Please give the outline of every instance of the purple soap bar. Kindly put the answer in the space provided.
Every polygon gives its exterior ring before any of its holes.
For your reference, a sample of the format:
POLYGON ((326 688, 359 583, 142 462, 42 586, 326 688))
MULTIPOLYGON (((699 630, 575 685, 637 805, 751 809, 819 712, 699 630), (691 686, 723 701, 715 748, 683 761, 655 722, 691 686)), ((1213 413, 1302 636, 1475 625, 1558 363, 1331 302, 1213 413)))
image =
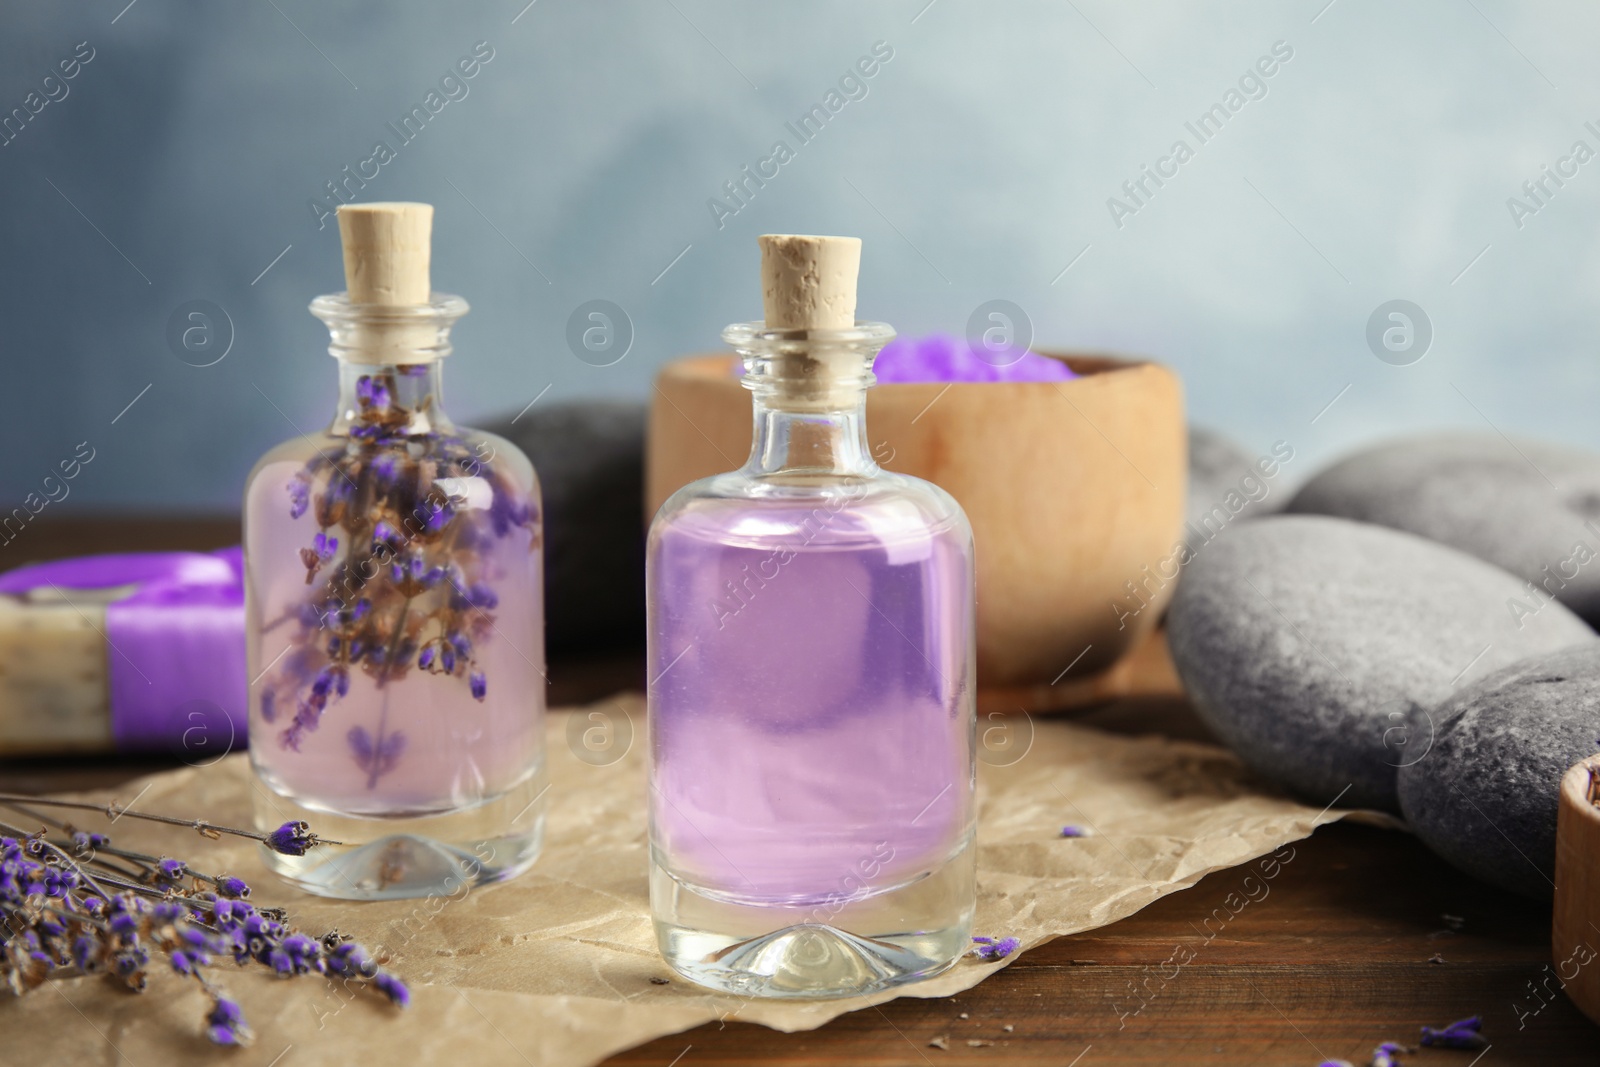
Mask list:
POLYGON ((208 553, 139 553, 93 556, 34 564, 0 574, 0 752, 62 748, 96 748, 108 741, 122 750, 179 750, 194 759, 215 757, 245 746, 247 677, 244 635, 244 598, 240 549, 208 553))
POLYGON ((1078 377, 1064 362, 1024 350, 1013 349, 996 352, 974 347, 964 338, 943 334, 936 334, 918 338, 900 337, 882 349, 875 362, 874 371, 879 383, 976 382, 1039 382, 1069 380, 1078 377))

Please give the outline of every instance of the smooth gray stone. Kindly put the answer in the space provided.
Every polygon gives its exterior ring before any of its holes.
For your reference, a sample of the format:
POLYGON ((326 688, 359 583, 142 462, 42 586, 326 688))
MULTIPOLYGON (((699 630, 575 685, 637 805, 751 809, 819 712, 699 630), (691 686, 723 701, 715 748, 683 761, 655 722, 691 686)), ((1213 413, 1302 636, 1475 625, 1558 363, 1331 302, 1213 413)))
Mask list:
POLYGON ((1186 503, 1184 540, 1192 549, 1220 533, 1235 521, 1263 516, 1277 512, 1289 498, 1282 486, 1285 480, 1283 455, 1286 449, 1292 463, 1293 448, 1278 442, 1279 455, 1269 450, 1261 456, 1254 456, 1230 438, 1207 428, 1191 426, 1188 432, 1188 490, 1186 503))
POLYGON ((1245 523, 1200 548, 1187 565, 1169 614, 1169 640, 1175 663, 1201 718, 1257 772, 1313 803, 1398 810, 1396 770, 1412 753, 1420 715, 1461 686, 1517 660, 1600 637, 1556 601, 1520 621, 1506 607, 1523 585, 1513 576, 1452 548, 1382 527, 1319 516, 1273 516, 1245 523))
POLYGON ((509 417, 482 427, 512 441, 530 457, 541 479, 544 511, 547 644, 551 651, 598 651, 642 645, 644 638, 644 559, 643 468, 646 410, 642 403, 584 402, 533 407, 513 421, 509 417))
POLYGON ((1464 871, 1509 890, 1537 898, 1550 898, 1553 890, 1559 784, 1567 768, 1595 752, 1600 734, 1600 642, 1522 661, 1472 685, 1428 712, 1433 744, 1418 761, 1399 770, 1401 810, 1419 837, 1441 856, 1464 871))
POLYGON ((1459 548, 1543 587, 1592 624, 1600 621, 1600 453, 1553 443, 1510 441, 1496 434, 1455 432, 1428 435, 1388 442, 1349 457, 1318 473, 1293 497, 1289 512, 1335 515, 1401 529, 1459 548))

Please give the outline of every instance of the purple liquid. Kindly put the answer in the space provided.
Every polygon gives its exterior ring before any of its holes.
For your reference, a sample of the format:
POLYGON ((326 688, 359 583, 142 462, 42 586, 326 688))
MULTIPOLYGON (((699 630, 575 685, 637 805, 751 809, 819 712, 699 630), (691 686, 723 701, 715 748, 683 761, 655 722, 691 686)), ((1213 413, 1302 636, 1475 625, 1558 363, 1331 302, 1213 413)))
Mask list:
POLYGON ((650 542, 650 726, 653 750, 652 817, 657 860, 677 879, 711 895, 749 902, 800 904, 855 897, 895 887, 937 867, 966 843, 971 827, 971 721, 967 706, 972 667, 967 621, 972 611, 971 537, 959 516, 930 515, 921 497, 892 489, 838 508, 821 500, 701 498, 657 523, 650 542))

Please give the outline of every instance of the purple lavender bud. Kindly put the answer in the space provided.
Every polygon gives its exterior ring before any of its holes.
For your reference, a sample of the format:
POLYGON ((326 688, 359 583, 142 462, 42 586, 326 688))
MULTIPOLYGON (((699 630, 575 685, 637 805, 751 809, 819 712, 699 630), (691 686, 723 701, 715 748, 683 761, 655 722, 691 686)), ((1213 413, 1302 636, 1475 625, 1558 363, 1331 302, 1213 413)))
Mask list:
POLYGON ((1402 1067, 1399 1057, 1402 1052, 1406 1051, 1404 1047, 1394 1042, 1383 1042, 1374 1051, 1370 1067, 1402 1067))
POLYGON ((184 917, 186 913, 184 906, 174 901, 160 901, 151 906, 151 917, 162 923, 172 923, 184 917))
POLYGON ((356 392, 358 402, 363 406, 369 406, 373 400, 373 378, 368 375, 362 375, 357 379, 356 392))
POLYGON ((114 974, 125 979, 132 977, 145 968, 149 963, 149 953, 140 947, 131 947, 118 952, 113 955, 110 968, 114 974))
POLYGON ((281 854, 293 856, 301 856, 318 843, 308 823, 301 821, 292 821, 285 823, 268 835, 265 843, 273 850, 281 854))
POLYGON ((426 670, 431 668, 436 656, 435 646, 431 643, 424 646, 417 660, 417 664, 420 669, 426 670))
POLYGON ((90 973, 95 969, 98 957, 98 951, 99 946, 95 939, 85 934, 75 939, 72 948, 72 961, 83 972, 90 973))
POLYGON ((335 675, 335 691, 340 698, 347 696, 349 691, 350 679, 349 672, 341 668, 336 670, 335 675))
POLYGON ((188 976, 194 974, 196 960, 192 960, 187 952, 180 950, 174 950, 170 955, 171 966, 178 974, 188 976))
POLYGON ((473 671, 470 676, 469 683, 472 696, 480 702, 486 698, 486 679, 484 673, 480 671, 473 671))
POLYGON ((1072 825, 1067 825, 1062 827, 1059 837, 1064 838, 1080 838, 1088 836, 1087 832, 1083 828, 1072 825))
POLYGON ((973 951, 979 958, 987 962, 997 961, 1010 955, 1020 947, 1020 939, 1013 937, 1005 937, 997 940, 992 938, 982 937, 976 937, 972 939, 979 947, 973 951))
POLYGON ((449 523, 454 516, 454 508, 448 500, 434 503, 431 511, 424 517, 424 528, 430 532, 439 532, 449 523))
POLYGON ((386 973, 380 973, 373 978, 373 985, 388 998, 390 1002, 401 1008, 409 1007, 410 995, 408 988, 398 978, 386 973))
POLYGON ((375 972, 375 966, 365 949, 355 941, 341 942, 328 954, 327 965, 329 973, 350 977, 361 975, 371 977, 375 972))
POLYGON ((441 650, 441 663, 443 671, 448 674, 453 674, 456 666, 456 655, 454 649, 446 643, 441 650))
POLYGON ((251 1033, 243 1018, 241 1010, 236 1003, 226 998, 218 996, 214 1005, 207 1017, 208 1035, 214 1043, 222 1045, 248 1045, 252 1039, 251 1033))
POLYGON ((1470 1050, 1485 1048, 1487 1042, 1480 1032, 1482 1023, 1481 1016, 1472 1016, 1452 1023, 1443 1028, 1421 1027, 1421 1042, 1422 1046, 1470 1050))
MULTIPOLYGON (((374 548, 388 544, 396 539, 398 535, 390 523, 385 520, 380 520, 375 525, 372 533, 374 548)), ((377 471, 377 461, 374 461, 373 470, 377 471)))
POLYGON ((471 657, 471 643, 464 634, 457 632, 448 635, 449 642, 459 656, 464 659, 471 657))
POLYGON ((169 880, 179 880, 187 873, 187 869, 183 861, 167 858, 161 858, 157 865, 158 877, 169 880))
MULTIPOLYGON (((399 460, 394 454, 384 453, 371 460, 369 469, 380 487, 386 487, 396 483, 399 472, 399 460)), ((387 529, 386 535, 380 538, 375 527, 374 538, 386 542, 392 542, 398 539, 398 535, 387 522, 379 524, 387 529)))
POLYGON ((310 486, 309 479, 303 474, 297 474, 286 486, 290 499, 290 518, 296 520, 303 516, 309 507, 310 497, 310 486))

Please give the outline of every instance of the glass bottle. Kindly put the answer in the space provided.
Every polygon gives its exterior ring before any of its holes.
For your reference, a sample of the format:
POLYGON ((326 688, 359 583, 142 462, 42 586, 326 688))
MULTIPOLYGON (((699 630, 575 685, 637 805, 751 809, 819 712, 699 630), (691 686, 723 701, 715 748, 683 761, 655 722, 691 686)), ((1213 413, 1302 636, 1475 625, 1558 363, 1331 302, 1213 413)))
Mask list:
POLYGON ((860 322, 845 329, 769 329, 763 322, 729 326, 722 337, 743 356, 754 409, 754 442, 744 468, 688 485, 666 501, 651 527, 647 551, 652 909, 660 949, 671 966, 697 983, 746 995, 817 997, 867 993, 938 973, 968 950, 974 898, 973 546, 968 521, 952 497, 932 484, 879 469, 868 444, 863 413, 874 355, 895 333, 882 323, 860 322))
POLYGON ((256 826, 268 831, 292 820, 307 820, 320 837, 340 842, 295 858, 263 849, 268 864, 286 879, 315 894, 352 899, 381 899, 458 892, 464 886, 510 877, 535 861, 543 837, 544 677, 540 493, 527 457, 501 437, 455 427, 441 407, 441 359, 450 353, 449 331, 468 306, 460 297, 436 294, 420 305, 384 306, 354 303, 344 293, 316 298, 310 309, 331 329, 330 353, 339 360, 340 394, 329 428, 288 441, 265 454, 249 477, 244 504, 251 761, 261 784, 254 790, 256 826))

